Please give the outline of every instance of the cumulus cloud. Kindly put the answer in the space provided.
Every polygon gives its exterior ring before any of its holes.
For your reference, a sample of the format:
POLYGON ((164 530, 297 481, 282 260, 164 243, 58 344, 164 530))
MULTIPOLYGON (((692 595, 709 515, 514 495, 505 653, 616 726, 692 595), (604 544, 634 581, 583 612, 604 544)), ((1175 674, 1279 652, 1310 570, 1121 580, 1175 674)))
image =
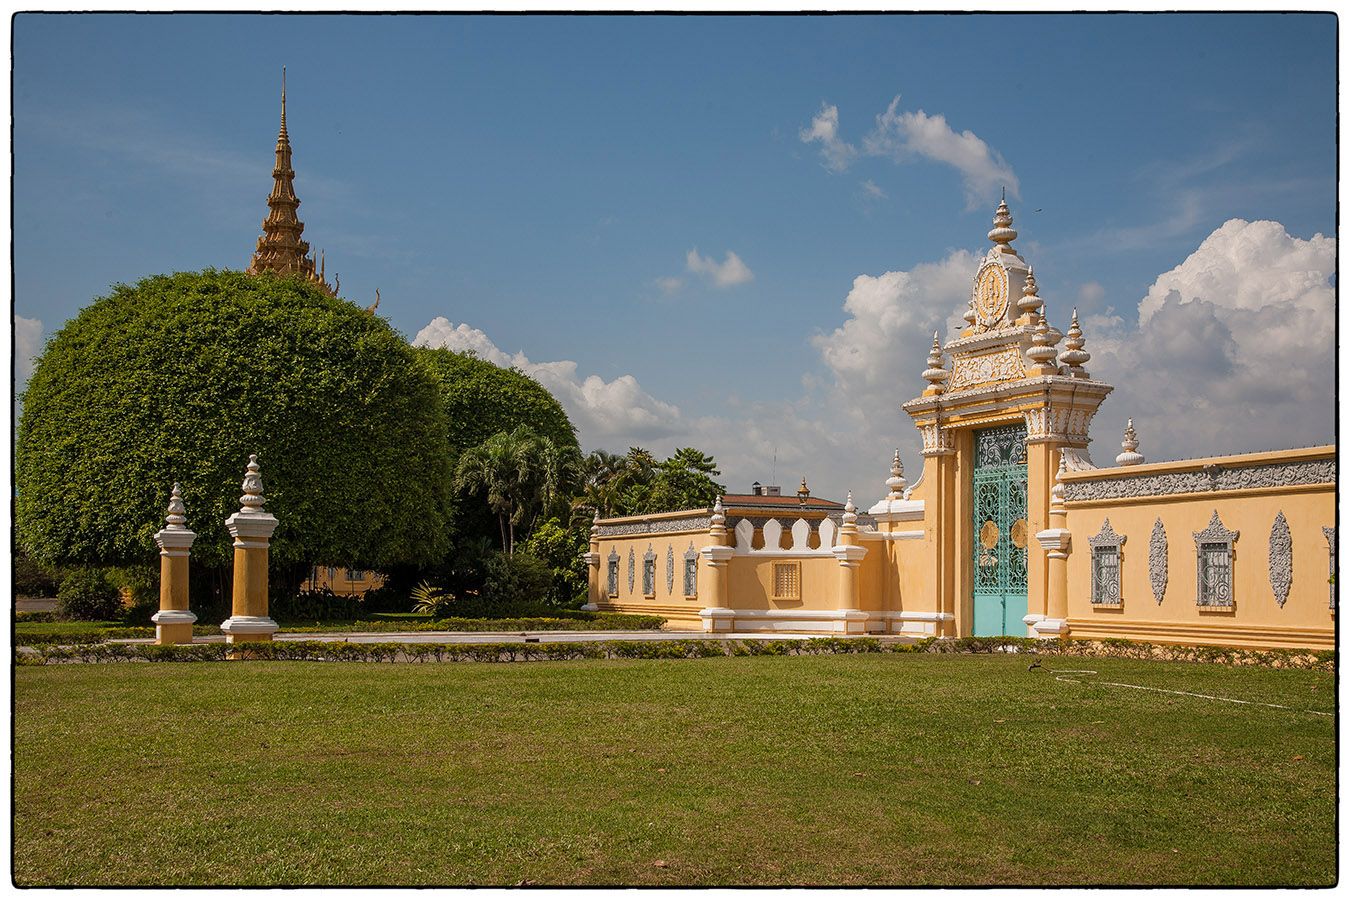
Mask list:
POLYGON ((735 252, 727 251, 724 259, 720 264, 713 258, 700 255, 697 249, 691 249, 686 256, 686 266, 688 271, 705 277, 718 287, 725 288, 749 282, 754 278, 754 274, 735 252))
POLYGON ((627 442, 648 440, 678 433, 683 426, 679 407, 654 398, 644 390, 633 376, 625 374, 608 382, 596 374, 582 376, 575 361, 533 362, 521 352, 510 354, 503 351, 481 330, 464 323, 454 324, 444 317, 436 317, 417 333, 413 341, 414 346, 440 347, 459 352, 470 352, 501 367, 514 367, 538 380, 564 407, 577 428, 583 447, 627 446, 627 442))
POLYGON ((822 104, 821 110, 814 116, 809 126, 798 131, 802 143, 819 143, 821 153, 827 169, 836 173, 845 171, 857 155, 857 148, 839 138, 839 115, 837 106, 822 104))
POLYGON ((1139 304, 1137 326, 1115 317, 1086 328, 1093 374, 1116 385, 1094 427, 1100 464, 1109 463, 1126 417, 1133 416, 1147 455, 1156 459, 1223 454, 1330 442, 1334 438, 1335 404, 1334 364, 1335 240, 1318 234, 1306 240, 1289 235, 1279 222, 1232 219, 1213 232, 1182 264, 1158 277, 1139 304))
POLYGON ((33 372, 33 360, 42 351, 44 327, 41 320, 14 315, 14 346, 15 350, 14 367, 16 389, 21 391, 33 372))
POLYGON ((969 130, 957 132, 941 114, 930 115, 922 110, 900 111, 900 98, 897 94, 884 112, 876 116, 873 130, 865 136, 860 149, 840 137, 838 108, 832 105, 823 105, 808 127, 798 133, 804 143, 818 143, 827 169, 841 173, 859 156, 882 157, 901 163, 921 158, 951 166, 960 173, 965 189, 967 206, 972 207, 989 199, 998 190, 1005 187, 1014 196, 1019 196, 1019 181, 1010 164, 982 139, 969 130))

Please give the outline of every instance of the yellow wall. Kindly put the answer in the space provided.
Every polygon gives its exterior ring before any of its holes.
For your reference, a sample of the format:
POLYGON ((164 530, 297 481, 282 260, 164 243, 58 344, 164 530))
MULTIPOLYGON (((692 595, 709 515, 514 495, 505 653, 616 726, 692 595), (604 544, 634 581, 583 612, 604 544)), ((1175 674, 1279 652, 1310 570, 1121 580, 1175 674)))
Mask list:
MULTIPOLYGON (((1073 535, 1068 571, 1070 637, 1080 638, 1116 637, 1156 642, 1203 643, 1255 647, 1333 647, 1335 612, 1329 608, 1328 545, 1321 528, 1335 524, 1335 484, 1321 484, 1068 503, 1067 526, 1073 535), (1240 532, 1234 546, 1232 575, 1235 601, 1231 608, 1197 607, 1197 554, 1193 533, 1206 529, 1216 509, 1225 528, 1240 532), (1091 555, 1089 538, 1097 533, 1108 516, 1114 533, 1127 536, 1121 556, 1121 607, 1095 607, 1091 602, 1091 555), (1282 511, 1287 521, 1293 545, 1292 586, 1285 606, 1277 605, 1269 578, 1269 541, 1276 514, 1282 511), (1149 577, 1149 548, 1154 522, 1160 518, 1167 534, 1167 587, 1161 604, 1155 601, 1149 577)), ((1210 462, 1229 465, 1334 458, 1334 448, 1311 449, 1076 473, 1066 477, 1066 484, 1110 475, 1162 474, 1193 471, 1210 462)))
MULTIPOLYGON (((710 543, 707 530, 666 532, 602 538, 599 547, 599 597, 590 598, 600 610, 664 616, 672 626, 697 629, 703 625, 698 613, 706 604, 699 598, 687 599, 684 594, 684 556, 692 542, 695 550, 710 543), (655 595, 651 599, 643 595, 642 564, 649 544, 656 555, 655 595), (618 552, 619 561, 618 596, 607 596, 609 556, 612 549, 618 552), (673 589, 667 589, 666 566, 666 546, 673 548, 675 559, 675 575, 673 589), (632 591, 628 586, 628 556, 630 548, 634 553, 634 575, 632 591)), ((700 558, 698 563, 701 592, 705 562, 700 558)))

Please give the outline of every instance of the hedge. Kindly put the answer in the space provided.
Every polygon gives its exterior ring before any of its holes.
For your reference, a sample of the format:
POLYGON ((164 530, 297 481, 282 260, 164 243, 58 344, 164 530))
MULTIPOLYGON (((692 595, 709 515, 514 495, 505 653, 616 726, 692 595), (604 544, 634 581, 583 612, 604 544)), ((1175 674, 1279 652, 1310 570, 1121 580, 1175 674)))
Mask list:
POLYGON ((230 653, 244 660, 386 662, 512 662, 585 659, 682 659, 727 656, 783 656, 861 653, 979 653, 1007 652, 1084 657, 1114 657, 1310 669, 1334 671, 1335 651, 1262 650, 1148 644, 1125 641, 1078 642, 1066 640, 1045 641, 1015 638, 924 639, 912 644, 884 643, 876 638, 821 637, 808 639, 617 641, 528 643, 520 642, 468 643, 356 643, 332 641, 288 641, 175 645, 71 643, 16 649, 15 663, 25 665, 73 662, 149 661, 154 662, 221 661, 230 653))

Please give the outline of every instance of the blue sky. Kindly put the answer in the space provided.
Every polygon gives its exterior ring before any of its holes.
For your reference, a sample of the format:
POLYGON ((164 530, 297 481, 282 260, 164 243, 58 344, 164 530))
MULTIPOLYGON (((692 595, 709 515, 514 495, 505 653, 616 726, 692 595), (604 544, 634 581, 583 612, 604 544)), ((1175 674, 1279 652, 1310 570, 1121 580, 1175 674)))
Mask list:
POLYGON ((403 334, 444 342, 522 364, 569 405, 587 447, 698 445, 717 454, 734 489, 768 477, 774 451, 784 485, 807 473, 819 494, 879 494, 893 446, 917 478, 917 435, 897 406, 918 393, 930 334, 958 317, 967 254, 981 254, 1000 187, 1007 184, 1020 239, 1058 326, 1078 304, 1099 376, 1118 385, 1094 425, 1094 459, 1109 465, 1126 415, 1133 415, 1149 459, 1211 454, 1332 440, 1331 334, 1303 334, 1308 370, 1286 395, 1256 396, 1244 380, 1274 361, 1254 349, 1263 321, 1331 322, 1336 196, 1336 21, 1330 16, 1249 15, 684 17, 18 16, 14 21, 14 254, 18 335, 48 335, 110 285, 165 271, 246 267, 270 186, 281 64, 289 66, 288 117, 306 237, 341 277, 342 294, 365 306, 380 287, 382 312, 403 334), (1164 312, 1141 323, 1140 303, 1155 292, 1164 312), (1217 232, 1233 218, 1270 227, 1217 232), (1178 346, 1177 329, 1200 343, 1178 346))

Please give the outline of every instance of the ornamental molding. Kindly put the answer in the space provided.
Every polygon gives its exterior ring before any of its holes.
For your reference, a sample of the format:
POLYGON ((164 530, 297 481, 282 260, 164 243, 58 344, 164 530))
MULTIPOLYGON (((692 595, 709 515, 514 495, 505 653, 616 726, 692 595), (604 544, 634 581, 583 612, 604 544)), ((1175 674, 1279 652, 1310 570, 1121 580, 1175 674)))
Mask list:
POLYGON ((1235 530, 1230 530, 1224 527, 1218 513, 1215 508, 1208 526, 1202 531, 1192 533, 1197 544, 1212 542, 1222 542, 1230 544, 1234 543, 1239 537, 1239 532, 1235 530))
POLYGON ((1093 407, 1055 406, 1047 406, 1025 411, 1024 416, 1027 427, 1028 441, 1050 441, 1086 444, 1089 439, 1089 426, 1097 408, 1093 407))
POLYGON ((1114 532, 1108 518, 1103 521, 1101 528, 1097 534, 1089 538, 1089 543, 1092 548, 1111 546, 1119 548, 1126 542, 1127 536, 1120 535, 1114 532))
POLYGON ((1082 403, 1098 402, 1113 390, 1113 386, 1101 381, 1057 375, 1027 377, 1017 381, 996 383, 954 392, 947 392, 934 396, 921 396, 905 402, 901 408, 912 416, 920 416, 927 412, 986 401, 999 401, 1044 396, 1047 390, 1059 393, 1051 395, 1050 402, 1062 398, 1066 401, 1071 397, 1082 403))
POLYGON ((675 559, 673 546, 668 544, 666 556, 666 568, 667 594, 674 594, 675 566, 675 559))
POLYGON ((950 455, 955 453, 955 432, 936 423, 920 426, 923 445, 921 451, 922 457, 950 455))
POLYGON ((1122 499, 1180 494, 1228 491, 1334 483, 1336 479, 1336 463, 1334 459, 1240 466, 1208 465, 1198 470, 1066 481, 1063 488, 1066 502, 1122 499))
POLYGON ((1156 602, 1160 605, 1164 598, 1168 580, 1168 547, 1166 530, 1160 517, 1155 520, 1150 539, 1148 561, 1150 585, 1156 602))
POLYGON ((628 557, 627 575, 628 589, 630 594, 633 592, 635 583, 635 573, 636 559, 634 549, 630 547, 628 557))
POLYGON ((1020 346, 1013 346, 980 355, 957 357, 954 362, 954 369, 949 385, 949 390, 956 390, 964 387, 988 383, 1018 380, 1026 377, 1026 370, 1020 346))
POLYGON ((616 537, 689 531, 708 531, 711 526, 711 517, 706 515, 681 518, 661 519, 644 522, 632 522, 606 525, 602 524, 598 526, 598 537, 616 537))
POLYGON ((1268 573, 1276 604, 1282 608, 1288 599, 1292 581, 1292 537, 1285 517, 1281 509, 1277 514, 1273 523, 1269 539, 1268 573))

